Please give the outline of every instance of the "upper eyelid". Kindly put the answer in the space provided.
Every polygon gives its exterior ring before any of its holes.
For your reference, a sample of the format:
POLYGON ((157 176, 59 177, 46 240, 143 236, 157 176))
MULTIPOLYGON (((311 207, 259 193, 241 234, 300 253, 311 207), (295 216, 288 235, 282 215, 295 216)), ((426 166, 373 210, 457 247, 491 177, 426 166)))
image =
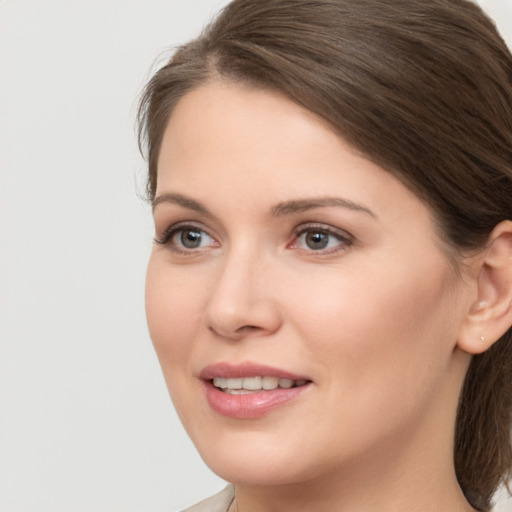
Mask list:
POLYGON ((196 229, 205 233, 206 235, 216 241, 216 237, 206 228, 199 223, 192 221, 183 221, 181 222, 174 223, 168 226, 158 234, 155 235, 155 241, 161 244, 165 244, 169 243, 174 235, 178 232, 185 229, 189 228, 196 229))
POLYGON ((353 240, 354 238, 349 232, 343 229, 332 226, 327 224, 321 223, 316 223, 303 223, 296 227, 294 230, 295 235, 302 234, 303 232, 316 230, 320 231, 324 231, 334 236, 338 236, 342 238, 353 240))
POLYGON ((287 246, 305 254, 314 255, 317 257, 328 256, 332 256, 336 254, 343 253, 348 249, 353 247, 356 241, 354 237, 350 233, 345 230, 321 223, 305 223, 296 227, 294 231, 294 238, 287 246), (325 232, 331 237, 335 238, 339 244, 335 247, 319 249, 309 249, 298 246, 299 240, 306 232, 325 232))
POLYGON ((173 231, 177 231, 181 229, 190 228, 195 228, 206 233, 210 236, 212 236, 209 229, 200 222, 187 220, 183 221, 174 222, 170 224, 166 224, 166 227, 161 231, 164 233, 168 233, 173 231))
POLYGON ((196 215, 192 212, 182 212, 169 215, 154 215, 154 219, 155 232, 160 233, 168 232, 175 228, 191 226, 202 230, 210 236, 218 240, 220 236, 224 234, 222 224, 213 217, 210 220, 209 216, 204 217, 200 212, 196 215), (158 227, 162 225, 162 229, 158 227))

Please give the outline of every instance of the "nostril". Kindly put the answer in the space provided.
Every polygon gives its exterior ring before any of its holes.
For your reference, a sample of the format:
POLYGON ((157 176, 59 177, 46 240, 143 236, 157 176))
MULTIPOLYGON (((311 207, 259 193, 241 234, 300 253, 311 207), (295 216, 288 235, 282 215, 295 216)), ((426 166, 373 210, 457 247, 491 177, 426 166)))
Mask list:
POLYGON ((243 326, 236 330, 238 331, 235 332, 239 332, 241 333, 249 331, 258 330, 262 328, 256 326, 250 325, 246 325, 248 326, 243 326))
POLYGON ((237 339, 243 338, 246 337, 250 337, 266 331, 261 327, 253 325, 247 325, 239 328, 233 333, 234 335, 233 337, 237 339))
POLYGON ((218 336, 229 339, 237 341, 242 339, 245 337, 249 337, 260 332, 266 331, 261 327, 253 325, 244 325, 232 331, 222 330, 214 326, 209 326, 208 329, 213 333, 218 336))

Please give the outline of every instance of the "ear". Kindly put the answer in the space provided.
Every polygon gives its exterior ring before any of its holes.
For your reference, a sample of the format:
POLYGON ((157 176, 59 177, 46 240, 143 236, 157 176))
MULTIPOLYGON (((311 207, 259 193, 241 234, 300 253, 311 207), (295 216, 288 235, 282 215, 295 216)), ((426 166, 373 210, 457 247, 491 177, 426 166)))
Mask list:
POLYGON ((476 266, 474 275, 477 289, 477 299, 472 303, 459 333, 458 346, 464 351, 471 354, 478 354, 485 351, 502 336, 512 325, 512 220, 499 223, 490 234, 485 250, 471 263, 476 266))

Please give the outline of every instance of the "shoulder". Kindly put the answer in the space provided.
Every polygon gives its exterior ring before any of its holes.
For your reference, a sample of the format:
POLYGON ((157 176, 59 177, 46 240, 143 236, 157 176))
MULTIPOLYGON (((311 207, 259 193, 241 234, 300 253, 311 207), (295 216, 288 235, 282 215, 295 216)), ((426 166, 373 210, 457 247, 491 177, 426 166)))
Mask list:
POLYGON ((234 499, 234 486, 228 485, 223 491, 202 501, 181 512, 226 512, 234 499))

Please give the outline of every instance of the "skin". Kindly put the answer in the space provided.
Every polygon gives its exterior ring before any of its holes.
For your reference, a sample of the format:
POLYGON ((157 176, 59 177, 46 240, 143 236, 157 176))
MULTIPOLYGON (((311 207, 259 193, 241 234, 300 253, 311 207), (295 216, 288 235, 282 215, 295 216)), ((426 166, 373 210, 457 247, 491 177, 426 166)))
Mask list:
POLYGON ((164 135, 158 166, 158 179, 154 214, 156 238, 162 242, 170 227, 178 229, 167 243, 155 243, 148 267, 146 299, 149 330, 172 398, 182 422, 206 463, 221 477, 236 484, 239 512, 276 511, 471 511, 456 482, 452 459, 456 402, 471 357, 457 347, 458 336, 477 293, 455 272, 437 235, 429 208, 398 180, 357 153, 322 119, 276 93, 223 82, 212 82, 185 95, 176 106, 164 135), (199 373, 207 365, 219 362, 241 363, 248 361, 277 367, 313 380, 306 393, 258 419, 231 419, 215 413, 208 405, 199 373), (275 212, 276 205, 299 200, 315 200, 340 197, 351 205, 328 205, 275 212), (183 247, 180 229, 185 225, 203 237, 199 248, 183 247), (327 249, 308 246, 306 234, 327 236, 327 249), (168 194, 178 194, 194 201, 186 203, 168 194))

